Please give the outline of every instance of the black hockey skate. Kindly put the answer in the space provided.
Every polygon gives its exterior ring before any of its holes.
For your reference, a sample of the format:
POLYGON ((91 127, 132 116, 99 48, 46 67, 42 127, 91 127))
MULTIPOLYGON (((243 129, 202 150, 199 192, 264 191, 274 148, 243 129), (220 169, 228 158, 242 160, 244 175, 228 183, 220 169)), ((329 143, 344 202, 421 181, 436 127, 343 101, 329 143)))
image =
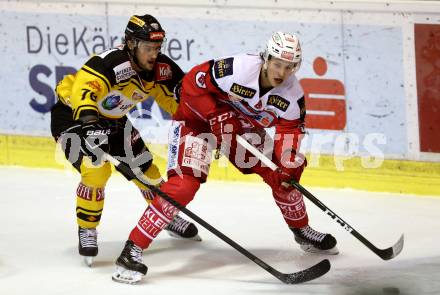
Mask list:
POLYGON ((189 239, 197 241, 201 241, 202 240, 198 234, 198 230, 194 223, 188 221, 184 219, 178 215, 176 215, 172 221, 165 228, 165 229, 169 234, 171 236, 178 238, 189 239))
POLYGON ((84 257, 84 260, 87 266, 91 267, 93 262, 93 258, 98 255, 97 235, 97 232, 95 228, 83 228, 79 227, 78 230, 79 243, 78 246, 79 254, 84 257))
POLYGON ((116 261, 116 270, 113 275, 112 279, 117 282, 131 284, 135 284, 143 278, 141 277, 147 273, 148 267, 143 264, 143 258, 142 254, 143 250, 139 247, 134 244, 131 240, 127 240, 124 248, 121 254, 116 261))
POLYGON ((300 244, 300 248, 306 252, 335 255, 339 253, 339 251, 336 246, 337 242, 335 238, 330 234, 322 233, 315 230, 308 225, 301 228, 290 228, 294 234, 296 242, 300 244))

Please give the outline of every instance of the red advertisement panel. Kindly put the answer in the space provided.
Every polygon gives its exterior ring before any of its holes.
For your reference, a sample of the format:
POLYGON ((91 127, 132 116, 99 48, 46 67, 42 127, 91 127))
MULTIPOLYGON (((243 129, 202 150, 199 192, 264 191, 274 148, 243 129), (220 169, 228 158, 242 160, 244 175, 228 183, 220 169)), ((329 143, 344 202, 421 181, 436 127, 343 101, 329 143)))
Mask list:
POLYGON ((415 41, 416 63, 417 92, 418 96, 419 132, 420 141, 420 151, 425 152, 431 152, 440 153, 440 25, 428 24, 415 24, 415 41))

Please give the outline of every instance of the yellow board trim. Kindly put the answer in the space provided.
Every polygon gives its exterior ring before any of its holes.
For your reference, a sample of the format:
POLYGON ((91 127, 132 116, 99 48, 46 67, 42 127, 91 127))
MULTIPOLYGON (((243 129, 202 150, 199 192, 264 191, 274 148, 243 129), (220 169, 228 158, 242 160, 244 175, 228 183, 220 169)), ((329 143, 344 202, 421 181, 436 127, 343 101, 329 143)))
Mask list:
MULTIPOLYGON (((422 195, 440 196, 440 163, 432 162, 421 162, 398 160, 385 160, 379 168, 372 169, 362 168, 362 158, 355 158, 343 161, 344 171, 338 171, 336 163, 340 163, 341 159, 326 155, 321 155, 318 161, 315 157, 308 157, 310 165, 305 170, 301 182, 305 187, 348 188, 370 191, 422 195)), ((0 134, 0 165, 15 165, 29 167, 68 169, 73 169, 65 159, 63 153, 59 149, 52 138, 0 134)), ((259 181, 259 177, 255 175, 244 175, 222 158, 212 163, 209 179, 251 182, 259 181)), ((166 145, 153 144, 148 146, 155 156, 154 161, 162 173, 166 170, 167 150, 166 145)))

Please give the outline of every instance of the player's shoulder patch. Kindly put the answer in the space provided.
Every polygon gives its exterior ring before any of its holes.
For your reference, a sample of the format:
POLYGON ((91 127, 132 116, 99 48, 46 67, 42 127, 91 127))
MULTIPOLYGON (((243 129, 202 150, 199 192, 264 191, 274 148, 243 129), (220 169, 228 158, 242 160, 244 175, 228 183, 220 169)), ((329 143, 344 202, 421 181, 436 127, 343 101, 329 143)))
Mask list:
POLYGON ((173 81, 177 82, 182 79, 182 78, 184 74, 180 67, 170 58, 166 55, 164 54, 160 54, 157 59, 156 62, 154 72, 154 80, 158 82, 165 81, 169 81, 173 80, 173 81))
POLYGON ((173 76, 173 73, 171 65, 168 63, 160 62, 156 62, 155 69, 155 81, 158 81, 171 80, 173 76))
POLYGON ((290 104, 290 102, 286 99, 278 95, 269 95, 267 103, 267 105, 271 105, 281 110, 282 111, 286 111, 290 104))
POLYGON ((115 83, 119 83, 123 81, 127 80, 136 75, 136 73, 132 67, 128 54, 126 51, 120 48, 116 48, 105 51, 98 55, 102 60, 104 66, 107 70, 115 78, 115 83))
POLYGON ((117 84, 118 83, 127 80, 129 80, 132 76, 136 76, 136 72, 133 69, 129 60, 119 64, 113 67, 113 70, 115 74, 115 79, 117 84))
POLYGON ((233 64, 234 58, 232 57, 228 57, 230 58, 220 59, 215 61, 213 67, 214 71, 214 75, 216 79, 222 78, 233 74, 233 64))
POLYGON ((255 93, 256 95, 256 90, 236 83, 233 83, 230 89, 231 92, 243 98, 249 98, 247 99, 254 97, 255 93))
POLYGON ((199 88, 201 88, 205 89, 207 87, 206 84, 206 73, 202 71, 198 71, 195 76, 195 80, 196 84, 199 88))

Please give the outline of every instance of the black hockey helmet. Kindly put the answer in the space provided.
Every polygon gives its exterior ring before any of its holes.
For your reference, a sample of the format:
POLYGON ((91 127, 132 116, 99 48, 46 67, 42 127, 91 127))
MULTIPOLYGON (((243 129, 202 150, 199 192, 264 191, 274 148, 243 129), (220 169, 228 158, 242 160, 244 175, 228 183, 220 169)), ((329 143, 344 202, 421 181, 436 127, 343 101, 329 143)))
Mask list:
POLYGON ((136 15, 131 16, 129 21, 125 30, 125 41, 135 39, 146 41, 155 42, 163 42, 165 38, 165 32, 156 18, 148 14, 142 16, 136 15))

